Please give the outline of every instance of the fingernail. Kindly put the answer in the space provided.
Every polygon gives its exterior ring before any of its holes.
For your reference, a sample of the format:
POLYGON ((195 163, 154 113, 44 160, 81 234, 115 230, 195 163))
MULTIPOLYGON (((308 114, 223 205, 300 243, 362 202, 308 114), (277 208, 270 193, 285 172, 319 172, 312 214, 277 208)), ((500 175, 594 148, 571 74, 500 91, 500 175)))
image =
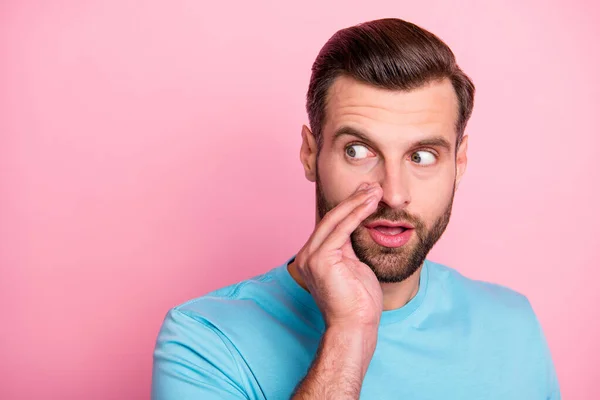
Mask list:
POLYGON ((358 186, 357 191, 359 191, 365 189, 369 186, 369 185, 370 184, 365 182, 358 186))

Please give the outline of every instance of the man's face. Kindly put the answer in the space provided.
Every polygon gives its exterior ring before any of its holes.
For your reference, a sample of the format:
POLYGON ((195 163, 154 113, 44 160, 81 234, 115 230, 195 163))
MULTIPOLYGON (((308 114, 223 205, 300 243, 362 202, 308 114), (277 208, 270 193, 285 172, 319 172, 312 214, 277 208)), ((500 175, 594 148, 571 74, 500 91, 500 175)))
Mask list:
POLYGON ((359 260, 370 266, 381 282, 400 282, 412 275, 422 264, 429 251, 442 235, 449 221, 456 184, 466 166, 466 139, 461 146, 455 159, 456 124, 458 105, 454 89, 449 81, 433 82, 410 92, 392 91, 375 88, 346 77, 339 77, 330 88, 323 131, 323 145, 315 166, 316 188, 318 220, 343 200, 351 195, 362 182, 378 182, 383 190, 383 196, 376 211, 365 220, 351 235, 352 246, 359 260), (382 220, 398 223, 409 223, 414 227, 406 243, 398 247, 389 247, 376 242, 365 225, 382 220))

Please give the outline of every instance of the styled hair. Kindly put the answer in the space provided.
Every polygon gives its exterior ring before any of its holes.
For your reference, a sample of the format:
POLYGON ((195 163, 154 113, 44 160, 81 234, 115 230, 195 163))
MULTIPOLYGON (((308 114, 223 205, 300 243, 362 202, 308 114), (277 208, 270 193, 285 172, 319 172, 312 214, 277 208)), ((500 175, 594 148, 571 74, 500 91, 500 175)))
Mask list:
POLYGON ((456 124, 457 139, 456 148, 460 143, 473 108, 475 89, 473 82, 458 66, 453 52, 440 38, 412 23, 400 19, 386 18, 363 23, 337 31, 322 48, 313 64, 306 105, 310 126, 317 143, 318 154, 323 146, 322 128, 325 122, 328 91, 336 78, 343 75, 378 88, 407 91, 421 87, 429 82, 449 78, 457 95, 459 108, 456 124))

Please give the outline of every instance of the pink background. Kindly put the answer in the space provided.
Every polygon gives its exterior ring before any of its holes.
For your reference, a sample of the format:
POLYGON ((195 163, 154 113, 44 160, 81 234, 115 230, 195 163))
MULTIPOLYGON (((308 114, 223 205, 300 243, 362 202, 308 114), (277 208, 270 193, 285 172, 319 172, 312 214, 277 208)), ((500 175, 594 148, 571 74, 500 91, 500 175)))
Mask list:
POLYGON ((62 0, 49 2, 3 1, 0 12, 0 399, 141 399, 149 397, 153 343, 166 311, 176 304, 279 265, 300 248, 314 227, 314 186, 305 180, 299 160, 300 128, 307 120, 303 105, 312 62, 321 46, 337 29, 366 20, 390 16, 406 18, 438 34, 453 48, 463 69, 474 79, 478 92, 470 126, 469 166, 456 199, 452 223, 430 258, 456 268, 468 276, 507 285, 528 295, 546 331, 565 399, 599 399, 600 364, 599 214, 600 83, 599 7, 591 2, 543 1, 356 1, 250 2, 62 0))

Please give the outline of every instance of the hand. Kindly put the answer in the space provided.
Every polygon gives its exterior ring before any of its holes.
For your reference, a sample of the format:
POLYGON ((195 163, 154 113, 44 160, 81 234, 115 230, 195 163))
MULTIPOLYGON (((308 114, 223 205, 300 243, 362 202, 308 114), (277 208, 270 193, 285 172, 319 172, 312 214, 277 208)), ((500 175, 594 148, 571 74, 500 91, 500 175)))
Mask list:
POLYGON ((350 236, 363 220, 375 211, 382 195, 382 190, 378 184, 368 185, 362 184, 355 193, 327 213, 317 226, 308 241, 296 255, 296 268, 323 314, 327 328, 358 329, 370 328, 377 330, 383 308, 382 291, 378 280, 370 267, 359 261, 351 245, 350 236))

